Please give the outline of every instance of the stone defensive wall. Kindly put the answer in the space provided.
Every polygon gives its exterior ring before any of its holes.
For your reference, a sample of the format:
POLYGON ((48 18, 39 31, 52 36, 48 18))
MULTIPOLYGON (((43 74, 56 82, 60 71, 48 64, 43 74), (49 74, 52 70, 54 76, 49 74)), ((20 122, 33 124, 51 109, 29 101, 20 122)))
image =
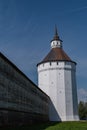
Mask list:
POLYGON ((40 89, 21 71, 18 69, 16 65, 15 65, 7 58, 1 53, 0 54, 0 126, 4 125, 20 125, 43 121, 47 121, 49 120, 48 118, 49 108, 48 110, 49 104, 49 97, 40 89))

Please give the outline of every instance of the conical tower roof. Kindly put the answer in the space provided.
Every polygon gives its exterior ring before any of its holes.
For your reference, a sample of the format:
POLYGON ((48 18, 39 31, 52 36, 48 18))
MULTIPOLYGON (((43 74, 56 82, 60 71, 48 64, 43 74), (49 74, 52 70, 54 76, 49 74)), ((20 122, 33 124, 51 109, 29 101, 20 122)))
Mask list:
POLYGON ((76 64, 75 62, 71 60, 71 59, 66 53, 63 49, 62 46, 62 39, 61 41, 58 35, 57 28, 55 28, 55 34, 53 40, 51 41, 52 47, 51 45, 52 49, 50 51, 41 62, 37 64, 37 65, 48 62, 59 61, 63 61, 74 62, 76 64), (55 44, 56 41, 56 45, 54 47, 53 44, 55 44), (57 47, 57 44, 61 44, 59 45, 57 47))

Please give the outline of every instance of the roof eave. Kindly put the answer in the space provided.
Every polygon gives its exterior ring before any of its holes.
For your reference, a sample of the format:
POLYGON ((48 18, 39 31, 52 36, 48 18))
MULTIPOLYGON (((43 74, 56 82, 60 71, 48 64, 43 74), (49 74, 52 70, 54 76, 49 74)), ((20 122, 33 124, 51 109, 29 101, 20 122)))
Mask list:
POLYGON ((50 61, 43 61, 37 64, 37 66, 38 68, 38 65, 43 64, 49 62, 71 62, 75 64, 76 66, 77 64, 77 63, 71 60, 50 60, 52 61, 48 60, 50 61))

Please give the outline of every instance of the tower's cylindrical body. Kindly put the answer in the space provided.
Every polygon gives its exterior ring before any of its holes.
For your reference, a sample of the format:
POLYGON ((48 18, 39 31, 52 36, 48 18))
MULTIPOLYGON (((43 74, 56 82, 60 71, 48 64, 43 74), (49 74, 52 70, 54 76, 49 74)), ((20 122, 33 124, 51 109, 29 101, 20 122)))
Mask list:
POLYGON ((50 52, 48 54, 44 59, 43 61, 38 64, 38 86, 50 97, 49 110, 49 117, 50 121, 71 121, 78 120, 78 108, 77 95, 76 78, 76 63, 71 60, 63 50, 62 47, 62 42, 59 38, 56 31, 56 34, 54 38, 51 42, 51 46, 52 48, 50 52))

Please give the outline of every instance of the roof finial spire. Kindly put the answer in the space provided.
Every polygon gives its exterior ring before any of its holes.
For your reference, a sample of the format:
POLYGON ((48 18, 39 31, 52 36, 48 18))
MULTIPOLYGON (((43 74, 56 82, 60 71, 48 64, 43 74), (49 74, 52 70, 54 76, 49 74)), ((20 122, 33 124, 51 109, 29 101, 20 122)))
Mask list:
POLYGON ((53 40, 61 41, 61 42, 63 41, 59 38, 58 33, 57 27, 55 23, 55 34, 53 40))
POLYGON ((58 36, 58 33, 56 23, 55 26, 55 36, 58 36))
POLYGON ((53 40, 59 40, 58 31, 57 30, 57 26, 55 24, 55 34, 53 40))

